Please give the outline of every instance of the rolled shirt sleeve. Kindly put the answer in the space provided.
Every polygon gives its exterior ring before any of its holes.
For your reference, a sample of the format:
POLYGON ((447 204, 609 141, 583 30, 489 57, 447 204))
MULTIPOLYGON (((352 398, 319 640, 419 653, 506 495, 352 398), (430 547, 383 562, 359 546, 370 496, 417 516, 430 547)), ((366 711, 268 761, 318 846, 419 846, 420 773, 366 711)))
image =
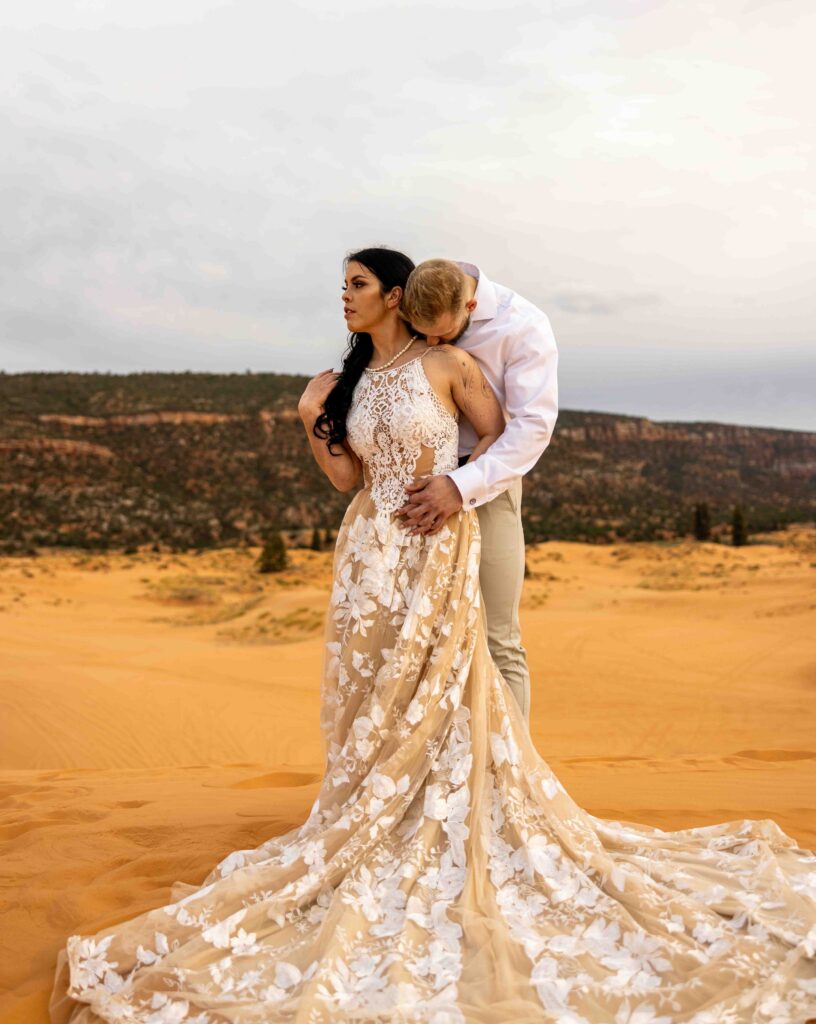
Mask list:
POLYGON ((461 494, 464 508, 476 508, 493 499, 532 468, 548 445, 553 434, 558 412, 557 368, 558 352, 552 328, 547 315, 537 310, 537 315, 516 332, 509 347, 510 355, 505 367, 505 407, 507 423, 503 433, 489 448, 475 459, 446 474, 453 480, 461 494))

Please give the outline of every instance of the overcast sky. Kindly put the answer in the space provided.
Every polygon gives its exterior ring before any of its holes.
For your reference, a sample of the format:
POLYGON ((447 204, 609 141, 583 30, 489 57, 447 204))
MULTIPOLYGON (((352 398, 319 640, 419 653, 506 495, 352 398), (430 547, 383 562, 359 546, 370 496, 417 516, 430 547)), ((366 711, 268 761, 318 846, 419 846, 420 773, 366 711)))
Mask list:
POLYGON ((265 370, 311 373, 338 363, 345 341, 340 298, 343 255, 352 248, 381 243, 404 249, 416 260, 446 255, 476 262, 495 280, 514 288, 549 313, 559 345, 561 407, 815 430, 816 214, 814 75, 815 5, 809 0, 718 0, 708 3, 617 0, 379 2, 375 0, 115 0, 28 0, 4 7, 0 37, 1 201, 0 369, 20 370, 265 370))

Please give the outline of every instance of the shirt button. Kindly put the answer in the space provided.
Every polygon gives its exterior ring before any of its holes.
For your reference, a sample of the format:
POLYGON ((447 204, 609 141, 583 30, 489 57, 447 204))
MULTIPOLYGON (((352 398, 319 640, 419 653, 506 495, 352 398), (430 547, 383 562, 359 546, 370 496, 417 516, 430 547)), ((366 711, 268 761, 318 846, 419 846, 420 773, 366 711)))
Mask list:
POLYGON ((476 499, 475 498, 471 498, 469 503, 471 504, 469 505, 475 505, 476 501, 476 499))

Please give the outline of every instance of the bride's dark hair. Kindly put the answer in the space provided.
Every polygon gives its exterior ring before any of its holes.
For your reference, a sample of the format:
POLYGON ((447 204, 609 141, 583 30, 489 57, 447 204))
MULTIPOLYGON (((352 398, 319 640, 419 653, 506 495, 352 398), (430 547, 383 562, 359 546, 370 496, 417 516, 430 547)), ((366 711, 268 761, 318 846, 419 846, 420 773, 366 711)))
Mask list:
MULTIPOLYGON (((314 435, 326 441, 331 455, 340 454, 332 450, 334 445, 340 445, 347 435, 346 422, 353 391, 373 353, 373 343, 369 333, 350 333, 339 377, 334 387, 325 400, 324 410, 316 420, 313 429, 314 435)), ((383 295, 395 287, 405 288, 409 276, 415 265, 411 259, 401 252, 384 247, 370 247, 348 254, 344 261, 344 268, 352 261, 362 264, 377 278, 383 295)))

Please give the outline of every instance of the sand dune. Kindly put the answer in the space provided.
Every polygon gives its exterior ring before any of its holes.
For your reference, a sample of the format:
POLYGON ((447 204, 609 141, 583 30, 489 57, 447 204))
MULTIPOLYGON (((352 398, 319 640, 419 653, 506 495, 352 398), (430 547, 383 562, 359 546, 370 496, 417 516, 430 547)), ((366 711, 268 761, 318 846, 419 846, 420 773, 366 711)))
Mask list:
MULTIPOLYGON (((318 725, 322 618, 330 584, 330 554, 295 551, 293 568, 276 577, 260 577, 252 571, 256 551, 238 550, 179 556, 54 554, 0 560, 0 848, 4 904, 0 953, 0 1023, 44 1024, 57 950, 71 932, 92 932, 164 902, 172 881, 197 882, 229 850, 251 847, 305 819, 323 773, 318 725)), ((533 677, 531 728, 538 748, 579 803, 595 814, 675 828, 732 819, 771 817, 804 846, 816 849, 816 589, 816 528, 801 526, 740 549, 688 542, 599 546, 550 542, 531 549, 522 617, 533 677)))

